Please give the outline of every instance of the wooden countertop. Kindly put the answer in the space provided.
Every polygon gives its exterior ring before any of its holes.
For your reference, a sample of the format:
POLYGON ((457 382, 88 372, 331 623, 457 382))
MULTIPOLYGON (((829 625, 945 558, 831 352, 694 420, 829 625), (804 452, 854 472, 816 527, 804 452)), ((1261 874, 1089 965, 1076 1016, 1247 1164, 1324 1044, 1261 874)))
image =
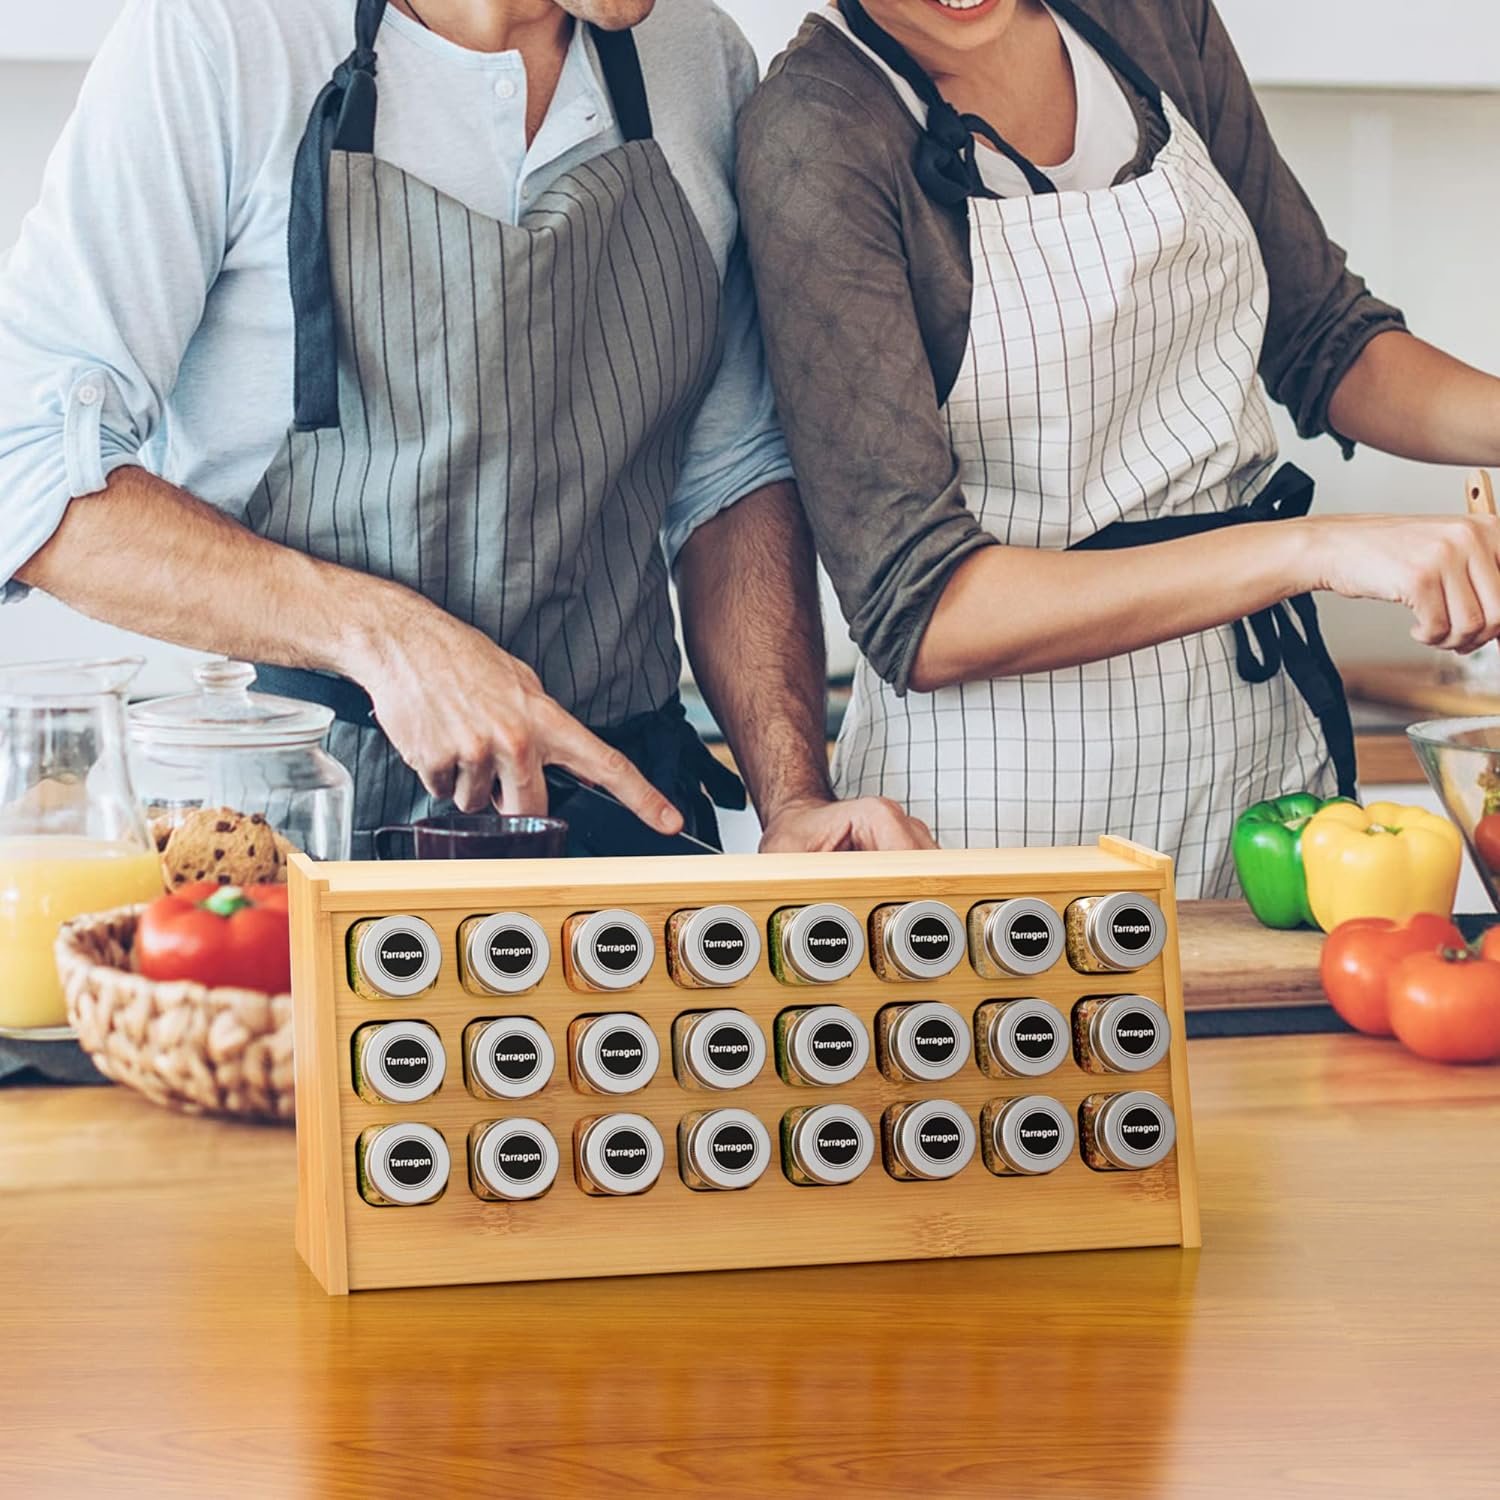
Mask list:
POLYGON ((1443 1070, 1361 1037, 1198 1041, 1191 1046, 1204 1221, 1203 1251, 1139 1251, 325 1297, 292 1250, 294 1170, 291 1132, 174 1117, 119 1089, 0 1091, 0 1262, 6 1273, 1 1317, 0 1490, 19 1497, 428 1497, 910 1497, 1257 1497, 1494 1496, 1500 1204, 1493 1167, 1500 1114, 1496 1070, 1443 1070))

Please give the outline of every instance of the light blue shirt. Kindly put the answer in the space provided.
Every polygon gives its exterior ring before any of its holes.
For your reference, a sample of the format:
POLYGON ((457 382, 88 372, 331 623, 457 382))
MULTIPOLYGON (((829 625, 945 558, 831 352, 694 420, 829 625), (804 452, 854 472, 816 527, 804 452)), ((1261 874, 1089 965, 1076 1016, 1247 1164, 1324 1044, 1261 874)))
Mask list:
MULTIPOLYGON (((46 172, 42 196, 0 273, 0 590, 20 595, 12 574, 52 536, 72 499, 99 491, 113 468, 139 463, 239 519, 292 420, 293 334, 285 242, 293 157, 316 95, 352 46, 354 0, 132 0, 97 58, 46 172)), ((753 53, 737 29, 709 0, 660 0, 636 33, 657 139, 685 192, 720 268, 726 345, 720 370, 693 427, 661 540, 670 560, 696 527, 757 488, 792 477, 761 350, 752 284, 741 244, 732 182, 734 117, 757 80, 753 53)), ((378 41, 380 97, 375 152, 488 217, 514 222, 562 172, 622 142, 586 30, 577 26, 548 115, 528 148, 525 137, 527 77, 519 54, 467 52, 388 8, 378 41)))

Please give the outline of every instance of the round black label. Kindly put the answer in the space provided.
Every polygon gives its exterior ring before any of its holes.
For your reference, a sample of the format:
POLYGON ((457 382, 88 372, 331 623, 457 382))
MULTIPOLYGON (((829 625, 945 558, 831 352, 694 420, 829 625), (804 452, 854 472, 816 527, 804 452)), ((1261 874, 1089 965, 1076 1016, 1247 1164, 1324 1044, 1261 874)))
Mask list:
POLYGON ((1143 1106, 1137 1106, 1128 1110, 1120 1121, 1119 1127, 1121 1138, 1130 1149, 1139 1152, 1148 1152, 1157 1146, 1162 1137, 1163 1125, 1161 1118, 1154 1110, 1143 1106))
POLYGON ((843 1167, 852 1162, 860 1151, 860 1137, 848 1122, 836 1119, 825 1122, 817 1131, 815 1139, 815 1148, 820 1158, 830 1167, 843 1167))
POLYGON ((711 924, 699 939, 703 958, 716 967, 727 969, 733 967, 741 961, 746 950, 747 935, 739 924, 722 919, 711 924))
POLYGON ((1115 1024, 1114 1033, 1115 1041, 1121 1050, 1133 1056, 1141 1056, 1149 1052, 1156 1043, 1158 1033, 1156 1022, 1150 1015, 1140 1011, 1130 1011, 1119 1017, 1115 1024))
POLYGON ((938 1018, 929 1018, 920 1023, 913 1034, 912 1045, 915 1052, 925 1062, 931 1064, 942 1064, 951 1059, 959 1044, 959 1038, 949 1021, 938 1018))
POLYGON ((914 957, 927 962, 937 962, 945 959, 952 946, 954 934, 948 925, 936 917, 924 915, 912 924, 907 937, 914 957))
POLYGON ((1116 911, 1110 921, 1111 936, 1119 947, 1129 952, 1136 952, 1146 948, 1154 932, 1154 924, 1149 912, 1137 906, 1125 906, 1116 911))
POLYGON ((810 1044, 813 1058, 821 1065, 831 1068, 841 1067, 851 1059, 854 1054, 856 1042, 854 1034, 846 1024, 840 1021, 829 1021, 818 1026, 811 1035, 810 1044))
POLYGON ((639 952, 639 942, 636 934, 627 927, 618 924, 605 927, 595 936, 593 947, 594 956, 601 966, 614 973, 625 972, 636 963, 639 952))
POLYGON ((498 931, 491 936, 488 947, 488 955, 491 962, 498 971, 512 977, 525 973, 536 959, 536 949, 532 937, 523 930, 516 928, 506 928, 498 931))
POLYGON ((1040 1157, 1048 1156, 1056 1147, 1061 1137, 1061 1127, 1053 1115, 1040 1111, 1033 1111, 1024 1116, 1017 1126, 1017 1137, 1020 1147, 1030 1154, 1040 1157))
POLYGON ((728 1123, 714 1132, 710 1145, 710 1150, 715 1163, 721 1170, 740 1171, 748 1169, 754 1162, 757 1144, 755 1136, 744 1126, 736 1123, 728 1123))
POLYGON ((650 1154, 649 1144, 644 1136, 634 1128, 624 1127, 613 1130, 603 1142, 602 1155, 605 1165, 616 1175, 629 1177, 646 1169, 650 1154))
POLYGON ((394 1083, 409 1086, 420 1084, 427 1075, 431 1064, 428 1047, 413 1038, 398 1038, 387 1045, 382 1056, 382 1066, 388 1078, 394 1083))
POLYGON ((494 1153, 494 1161, 501 1175, 512 1181, 523 1183, 534 1179, 542 1169, 544 1158, 543 1144, 534 1136, 524 1133, 517 1133, 505 1137, 494 1153))
POLYGON ((508 1081, 516 1083, 525 1082, 533 1076, 539 1066, 540 1058, 536 1044, 529 1036, 518 1032, 511 1032, 502 1036, 495 1042, 492 1053, 492 1061, 497 1072, 508 1081))
POLYGON ((427 1182, 433 1173, 435 1165, 432 1152, 424 1142, 414 1138, 401 1138, 389 1149, 386 1165, 392 1179, 406 1187, 418 1187, 427 1182))
POLYGON ((1048 924, 1041 916, 1034 914, 1022 914, 1011 923, 1007 935, 1010 946, 1017 955, 1027 959, 1033 959, 1045 954, 1051 940, 1051 930, 1048 924))
POLYGON ((919 1126, 917 1138, 922 1153, 933 1161, 944 1162, 952 1159, 960 1151, 963 1139, 959 1123, 950 1116, 934 1114, 919 1126))
POLYGON ((738 1071, 747 1065, 752 1051, 752 1040, 741 1026, 726 1023, 714 1027, 705 1040, 705 1052, 710 1063, 719 1070, 730 1073, 738 1071))
POLYGON ((805 943, 809 957, 821 965, 834 966, 843 962, 848 954, 851 941, 849 931, 842 923, 832 919, 824 919, 814 923, 806 934, 805 943))
POLYGON ((597 1055, 601 1067, 615 1078, 626 1078, 639 1071, 643 1064, 644 1052, 642 1041, 634 1032, 620 1027, 608 1032, 599 1043, 597 1055))
POLYGON ((426 947, 423 939, 412 931, 399 930, 386 934, 379 947, 379 956, 381 967, 388 976, 401 980, 411 979, 420 971, 426 959, 426 947))
POLYGON ((1049 1018, 1038 1016, 1026 1016, 1019 1021, 1012 1034, 1013 1043, 1017 1051, 1026 1058, 1039 1061, 1049 1056, 1057 1045, 1057 1030, 1049 1018))

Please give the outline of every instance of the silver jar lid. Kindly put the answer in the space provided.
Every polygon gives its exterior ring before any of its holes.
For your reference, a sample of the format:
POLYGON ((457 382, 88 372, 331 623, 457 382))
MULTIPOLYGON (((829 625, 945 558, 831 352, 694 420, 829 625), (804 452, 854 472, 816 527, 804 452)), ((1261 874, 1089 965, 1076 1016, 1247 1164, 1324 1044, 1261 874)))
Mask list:
POLYGON ((468 1033, 468 1060, 471 1079, 487 1094, 496 1098, 519 1099, 539 1092, 549 1081, 555 1065, 554 1047, 545 1029, 533 1018, 512 1016, 494 1019, 468 1033))
POLYGON ((791 1160, 801 1173, 817 1184, 835 1186, 852 1182, 866 1170, 873 1159, 875 1148, 874 1131, 861 1113, 845 1105, 830 1104, 807 1110, 788 1130, 787 1148, 791 1160))
POLYGON ((586 1124, 580 1134, 577 1159, 579 1169, 592 1185, 604 1194, 624 1196, 643 1192, 655 1183, 661 1172, 665 1155, 662 1139, 655 1125, 643 1115, 622 1112, 597 1117, 586 1124))
POLYGON ((847 908, 835 903, 817 903, 797 909, 782 920, 779 927, 781 959, 800 979, 815 983, 834 982, 848 977, 858 969, 865 957, 865 937, 861 924, 847 908))
POLYGON ((1041 899, 1024 897, 998 902, 992 907, 983 924, 983 939, 985 954, 993 964, 1004 972, 1018 976, 1030 976, 1049 970, 1061 957, 1065 944, 1065 926, 1057 910, 1041 899))
POLYGON ((1170 1043, 1170 1021, 1161 1006, 1143 995, 1120 995, 1109 999, 1092 1013, 1087 1027, 1090 1049, 1111 1070, 1119 1072, 1141 1072, 1153 1067, 1167 1055, 1170 1043))
POLYGON ((1029 1175, 1040 1175, 1054 1171, 1070 1158, 1076 1146, 1076 1126, 1071 1112, 1057 1100, 1045 1095, 1029 1095, 1008 1100, 993 1111, 988 1118, 991 1148, 1012 1171, 1029 1175))
POLYGON ((886 961, 907 979, 932 980, 946 976, 962 961, 965 944, 963 924, 953 908, 938 900, 919 900, 906 903, 883 923, 881 941, 886 961))
POLYGON ((363 1149, 363 1166, 366 1177, 381 1196, 392 1203, 409 1206, 430 1202, 440 1196, 446 1186, 450 1169, 450 1156, 444 1137, 439 1131, 427 1125, 413 1122, 392 1124, 381 1129, 368 1139, 363 1149))
POLYGON ((602 1093, 622 1094, 636 1091, 646 1086, 654 1076, 659 1063, 659 1045, 650 1027, 638 1014, 616 1012, 589 1018, 576 1042, 575 1063, 578 1072, 590 1087, 602 1093))
POLYGON ((531 989, 544 977, 550 961, 550 944, 544 929, 532 917, 516 912, 500 912, 486 916, 471 926, 466 937, 464 958, 467 972, 483 990, 496 994, 515 994, 531 989))
POLYGON ((716 1009, 686 1018, 681 1050, 684 1065, 698 1085, 713 1089, 734 1089, 753 1082, 763 1069, 767 1053, 765 1036, 759 1025, 743 1011, 732 1009, 716 1009))
POLYGON ((539 1121, 527 1118, 512 1118, 488 1123, 477 1131, 471 1144, 471 1164, 474 1175, 487 1190, 497 1198, 509 1201, 523 1201, 541 1196, 553 1185, 559 1168, 560 1154, 556 1141, 549 1129, 539 1121))
POLYGON ((954 1007, 938 1002, 923 1002, 899 1008, 902 1013, 890 1026, 886 1036, 889 1055, 901 1072, 913 1080, 938 1081, 946 1079, 961 1071, 972 1051, 972 1035, 969 1023, 954 1007))
POLYGON ((1038 1077, 1054 1071, 1066 1057, 1071 1042, 1067 1020, 1057 1007, 1039 998, 1028 997, 998 1005, 990 1016, 981 1042, 1001 1072, 1016 1077, 1038 1077))
POLYGON ((785 1028, 784 1041, 788 1064, 807 1083, 826 1086, 845 1083, 858 1075, 868 1062, 870 1046, 868 1032, 859 1017, 845 1006, 825 1005, 806 1008, 790 1018, 785 1028))
POLYGON ((771 1140, 768 1130, 758 1117, 746 1110, 737 1108, 722 1108, 706 1112, 680 1131, 680 1148, 683 1161, 700 1178, 717 1189, 734 1190, 750 1186, 763 1175, 771 1159, 771 1140))
POLYGON ((1166 921, 1160 908, 1150 897, 1134 892, 1116 892, 1095 899, 1089 907, 1085 918, 1085 934, 1089 947, 1099 960, 1117 971, 1136 970, 1152 962, 1161 952, 1166 940, 1166 921))
POLYGON ((1093 1129, 1096 1147, 1112 1165, 1127 1170, 1140 1170, 1158 1164, 1171 1152, 1175 1143, 1175 1121, 1171 1108, 1155 1094, 1145 1091, 1131 1091, 1111 1096, 1100 1108, 1095 1116, 1093 1129))
POLYGON ((641 918, 624 909, 607 909, 589 914, 573 926, 571 937, 571 958, 576 969, 592 987, 602 990, 623 990, 634 986, 645 978, 655 959, 655 945, 651 930, 641 918))
POLYGON ((369 1029, 360 1046, 360 1072, 362 1085, 382 1100, 392 1103, 410 1103, 424 1100, 436 1092, 443 1082, 446 1068, 445 1050, 436 1030, 425 1022, 404 1020, 383 1024, 369 1029))
POLYGON ((374 920, 361 932, 356 946, 355 961, 360 975, 371 988, 387 998, 410 998, 429 988, 438 976, 441 966, 441 944, 433 927, 421 918, 409 915, 395 915, 374 920))
POLYGON ((936 1098, 905 1107, 893 1118, 890 1129, 890 1149, 901 1166, 909 1175, 926 1180, 942 1180, 957 1176, 973 1158, 977 1138, 975 1128, 966 1111, 958 1103, 936 1098))
POLYGON ((728 904, 697 909, 684 918, 677 931, 677 959, 701 985, 726 986, 740 982, 754 972, 762 961, 763 945, 758 925, 742 910, 728 904))

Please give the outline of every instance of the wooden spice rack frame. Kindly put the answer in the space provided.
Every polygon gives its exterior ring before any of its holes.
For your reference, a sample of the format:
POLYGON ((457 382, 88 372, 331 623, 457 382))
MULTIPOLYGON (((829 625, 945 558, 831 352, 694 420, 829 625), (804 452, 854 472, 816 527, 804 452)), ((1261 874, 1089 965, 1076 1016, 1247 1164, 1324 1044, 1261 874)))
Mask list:
POLYGON ((374 1288, 1199 1243, 1199 1216, 1171 861, 1120 839, 1104 838, 1098 848, 560 861, 318 863, 296 856, 290 870, 296 1045, 299 1251, 330 1294, 374 1288), (1075 898, 1121 889, 1151 895, 1166 915, 1169 939, 1157 960, 1129 975, 1080 974, 1064 959, 1033 978, 982 979, 966 959, 947 978, 931 983, 882 981, 867 963, 850 978, 823 986, 789 986, 775 978, 765 957, 756 973, 730 989, 683 989, 667 973, 662 934, 673 911, 733 903, 765 927, 777 907, 837 900, 866 922, 876 905, 932 897, 965 914, 981 900, 1034 895, 1062 910, 1075 898), (729 1092, 683 1089, 671 1070, 671 1023, 681 1012, 731 1006, 749 1013, 771 1039, 777 1014, 790 1006, 833 1002, 853 1008, 874 1035, 877 1011, 894 1003, 941 999, 970 1016, 985 1000, 1038 995, 1069 1014, 1082 996, 1119 991, 1143 994, 1163 1005, 1172 1024, 1168 1057, 1145 1073, 1105 1076, 1083 1072, 1071 1056, 1043 1079, 991 1079, 972 1063, 944 1083, 892 1083, 871 1063, 848 1085, 820 1089, 786 1085, 770 1060, 755 1083, 729 1092), (877 1158, 858 1180, 840 1187, 794 1186, 776 1160, 755 1185, 741 1191, 690 1191, 677 1171, 677 1124, 686 1113, 726 1105, 754 1111, 776 1140, 787 1109, 836 1101, 860 1109, 879 1136, 881 1113, 892 1103, 939 1097, 961 1104, 976 1123, 986 1101, 1047 1093, 1075 1112, 1086 1094, 1141 1088, 1161 1095, 1176 1114, 1176 1149, 1144 1171, 1093 1171, 1077 1154, 1047 1176, 993 1176, 978 1156, 949 1181, 898 1181, 877 1158), (369 1103, 354 1091, 351 1038, 362 1024, 394 1019, 422 1019, 437 1029, 450 1060, 442 1088, 419 1105, 369 1103), (400 914, 422 916, 442 937, 442 967, 435 985, 414 999, 369 1001, 350 988, 346 953, 349 929, 363 918, 400 914), (441 1198, 418 1207, 372 1206, 358 1192, 355 1141, 368 1126, 415 1120, 442 1131, 450 1148, 451 1176, 441 1198), (559 1059, 550 1083, 534 1096, 514 1102, 476 1098, 463 1084, 462 1031, 476 1017, 528 1014, 546 1027, 559 1059), (500 910, 524 911, 542 924, 552 942, 552 963, 538 987, 520 996, 481 998, 461 986, 456 934, 465 917, 500 910), (538 1119, 553 1131, 563 1158, 555 1185, 543 1197, 520 1203, 485 1201, 471 1192, 466 1151, 471 1126, 516 1114, 538 1119), (606 1010, 634 1011, 655 1030, 663 1063, 645 1089, 609 1100, 574 1091, 565 1062, 569 1021, 606 1010), (621 906, 642 916, 658 937, 654 966, 639 987, 607 996, 570 988, 561 959, 563 923, 571 914, 621 906), (639 1196, 590 1197, 573 1180, 573 1126, 578 1119, 619 1109, 650 1117, 666 1143, 666 1162, 656 1186, 639 1196))

